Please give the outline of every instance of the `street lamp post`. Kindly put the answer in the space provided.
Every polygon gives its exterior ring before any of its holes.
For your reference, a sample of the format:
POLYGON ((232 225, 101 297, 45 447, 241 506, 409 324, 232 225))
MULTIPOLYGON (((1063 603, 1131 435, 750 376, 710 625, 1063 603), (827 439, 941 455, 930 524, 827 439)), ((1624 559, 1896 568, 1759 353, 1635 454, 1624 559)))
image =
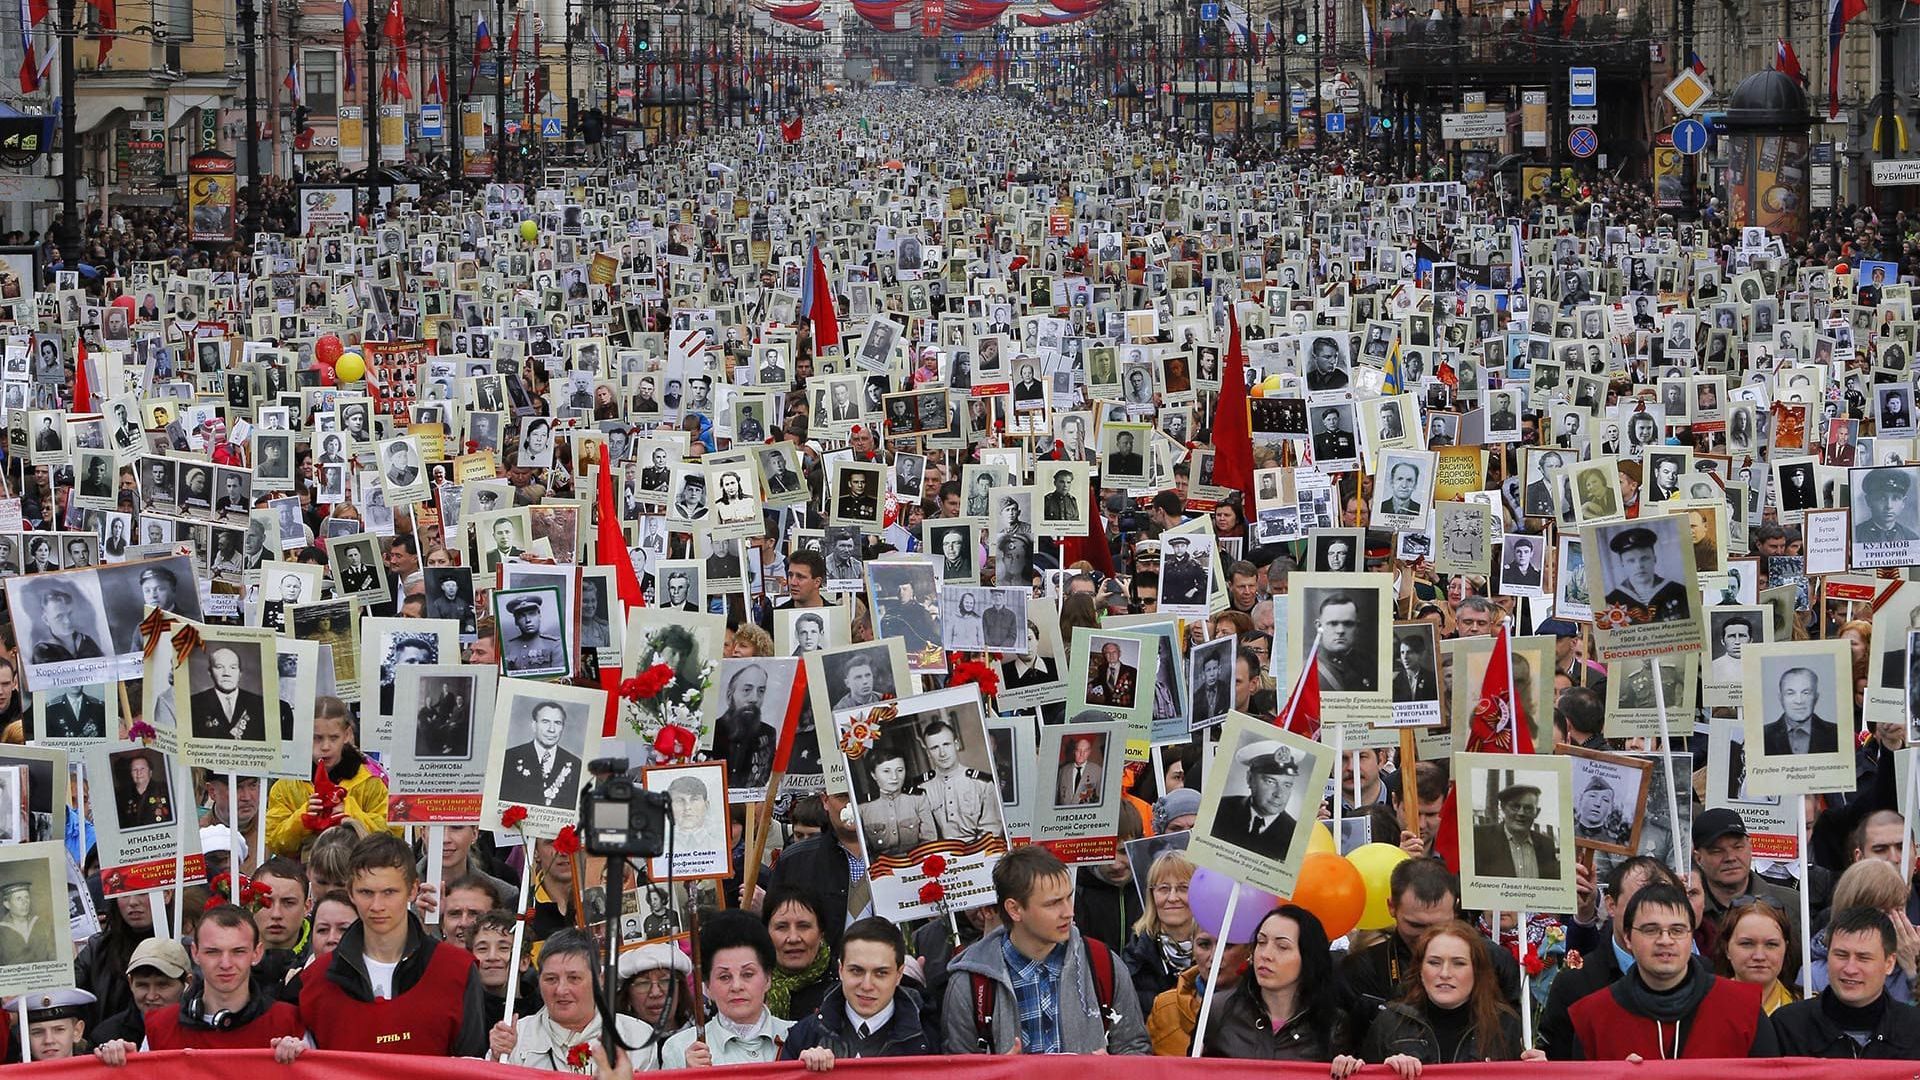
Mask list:
POLYGON ((507 157, 506 129, 507 125, 507 98, 509 91, 509 71, 516 58, 506 55, 504 43, 513 37, 508 30, 506 0, 496 0, 496 12, 502 44, 495 49, 496 80, 496 109, 494 179, 504 181, 507 157))
POLYGON ((58 239, 63 264, 70 268, 78 265, 82 232, 78 201, 78 182, 82 167, 75 120, 77 97, 73 92, 75 73, 74 51, 77 32, 75 17, 75 0, 60 0, 60 85, 67 100, 60 112, 62 151, 62 218, 58 239))
POLYGON ((449 184, 458 184, 463 176, 462 160, 464 153, 464 125, 459 73, 460 32, 456 0, 447 0, 448 64, 446 94, 448 115, 442 115, 442 131, 447 133, 448 156, 447 175, 449 184))
POLYGON ((363 35, 366 41, 365 78, 367 102, 365 125, 368 133, 369 149, 366 169, 369 217, 383 209, 379 193, 381 130, 377 70, 379 44, 383 30, 383 23, 370 8, 365 23, 363 35))
POLYGON ((260 203, 259 148, 259 126, 257 112, 256 77, 256 49, 255 34, 257 15, 255 0, 239 0, 237 11, 242 27, 244 44, 245 106, 247 129, 245 145, 248 192, 246 211, 246 233, 249 239, 258 227, 258 215, 260 203))

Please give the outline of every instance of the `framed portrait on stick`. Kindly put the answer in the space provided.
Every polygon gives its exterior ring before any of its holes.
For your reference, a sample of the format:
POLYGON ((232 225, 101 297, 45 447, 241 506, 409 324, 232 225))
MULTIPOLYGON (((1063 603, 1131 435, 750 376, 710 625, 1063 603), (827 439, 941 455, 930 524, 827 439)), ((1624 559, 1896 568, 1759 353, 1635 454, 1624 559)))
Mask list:
POLYGON ((278 683, 278 662, 274 632, 261 628, 203 626, 198 631, 199 641, 182 650, 176 633, 173 678, 175 716, 185 719, 179 734, 184 755, 190 765, 226 772, 265 774, 279 764, 283 722, 291 726, 290 708, 281 698, 278 683))
POLYGON ((74 949, 67 912, 67 855, 63 843, 56 841, 0 846, 0 995, 15 995, 72 986, 74 949))
POLYGON ((866 856, 876 914, 897 921, 993 904, 992 868, 1009 849, 983 704, 977 686, 967 685, 836 712, 837 743, 846 763, 848 784, 866 856), (937 854, 944 865, 928 863, 937 854))
POLYGON ((1851 792, 1856 786, 1854 755, 1856 729, 1853 708, 1851 651, 1847 641, 1837 639, 1817 641, 1783 641, 1747 646, 1743 702, 1745 759, 1747 787, 1753 793, 1789 797, 1818 792, 1851 792))
POLYGON ((1051 851, 1069 866, 1110 862, 1118 852, 1118 806, 1124 755, 1124 727, 1106 720, 1105 714, 1094 713, 1092 721, 1045 725, 1040 730, 1034 780, 1044 787, 1034 792, 1033 842, 1051 851))
POLYGON ((648 873, 651 880, 662 881, 728 877, 732 871, 727 822, 727 768, 724 762, 706 762, 698 764, 654 766, 643 770, 642 779, 646 791, 667 794, 671 806, 668 824, 668 854, 649 861, 648 873))
POLYGON ((1331 749, 1243 713, 1231 712, 1222 725, 1219 757, 1214 768, 1207 770, 1200 809, 1187 851, 1195 865, 1229 875, 1236 881, 1282 896, 1293 891, 1317 811, 1334 765, 1331 749))
POLYGON ((1572 759, 1572 786, 1574 810, 1574 840, 1576 849, 1599 851, 1625 856, 1638 853, 1654 763, 1649 758, 1612 754, 1561 743, 1555 751, 1572 759))
POLYGON ((1487 754, 1460 752, 1452 756, 1463 813, 1459 817, 1463 904, 1480 910, 1571 911, 1576 903, 1573 847, 1572 757, 1552 755, 1487 754))
POLYGON ((1160 649, 1157 637, 1146 632, 1075 627, 1070 652, 1067 713, 1079 722, 1091 722, 1090 712, 1125 723, 1128 760, 1146 760, 1150 753, 1150 735, 1156 688, 1159 679, 1160 649))
POLYGON ((178 862, 181 882, 204 881, 192 777, 182 760, 139 742, 113 742, 96 747, 85 757, 96 810, 94 819, 99 855, 102 893, 107 898, 175 885, 178 862), (183 829, 182 821, 195 825, 183 829))
POLYGON ((409 664, 399 667, 395 683, 395 709, 400 716, 412 718, 411 724, 403 724, 389 748, 389 821, 413 824, 465 823, 481 820, 494 727, 497 671, 492 665, 444 664, 409 664))
POLYGON ((598 750, 605 711, 605 690, 506 678, 498 680, 492 724, 495 734, 489 747, 485 797, 480 820, 495 823, 508 805, 526 809, 523 829, 529 837, 550 839, 579 818, 579 793, 586 778, 586 766, 598 750))

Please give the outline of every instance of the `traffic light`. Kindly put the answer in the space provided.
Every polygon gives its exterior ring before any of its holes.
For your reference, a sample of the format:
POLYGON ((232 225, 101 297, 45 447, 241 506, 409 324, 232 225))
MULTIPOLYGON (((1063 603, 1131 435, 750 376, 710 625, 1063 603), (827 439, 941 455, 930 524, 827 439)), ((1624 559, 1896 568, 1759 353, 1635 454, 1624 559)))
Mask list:
POLYGON ((1310 39, 1307 23, 1307 15, 1304 9, 1295 9, 1293 13, 1293 39, 1296 46, 1304 46, 1308 44, 1310 39))
POLYGON ((648 23, 644 20, 640 20, 634 26, 634 48, 640 52, 647 52, 650 48, 650 31, 648 23))
POLYGON ((309 127, 309 119, 310 111, 308 107, 303 104, 296 104, 293 115, 293 129, 296 134, 303 132, 309 127))

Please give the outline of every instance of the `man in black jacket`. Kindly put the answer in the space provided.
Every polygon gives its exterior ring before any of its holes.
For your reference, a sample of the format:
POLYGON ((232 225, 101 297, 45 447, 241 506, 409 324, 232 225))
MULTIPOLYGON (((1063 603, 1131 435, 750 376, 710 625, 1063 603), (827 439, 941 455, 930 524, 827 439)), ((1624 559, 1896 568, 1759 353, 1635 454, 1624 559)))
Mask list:
MULTIPOLYGON (((1413 956, 1413 946, 1428 929, 1458 919, 1458 892, 1453 877, 1440 860, 1420 858, 1403 861, 1394 868, 1389 885, 1389 911, 1395 920, 1392 934, 1366 948, 1349 952, 1339 967, 1341 989, 1349 1016, 1349 1036, 1357 1046, 1385 1002, 1399 999, 1420 977, 1413 956)), ((1506 949, 1493 949, 1493 962, 1503 1000, 1519 1001, 1518 966, 1506 949)))
POLYGON ((822 929, 831 947, 837 949, 851 910, 856 918, 864 916, 871 905, 871 884, 863 877, 856 888, 852 878, 852 859, 861 857, 862 847, 858 826, 850 811, 849 797, 843 793, 827 793, 822 796, 822 807, 827 816, 830 829, 786 848, 763 881, 769 893, 782 884, 807 890, 818 900, 822 929))
POLYGON ((1680 885, 1666 866, 1651 856, 1639 855, 1624 860, 1612 867, 1603 884, 1608 915, 1598 923, 1606 938, 1594 948, 1583 950, 1580 967, 1564 966, 1554 981, 1542 1010, 1539 1028, 1542 1045, 1551 1060, 1574 1060, 1574 1036, 1567 1012, 1574 1003, 1589 994, 1608 987, 1624 972, 1619 957, 1627 956, 1626 927, 1619 920, 1632 896, 1652 881, 1680 885))
POLYGON ((838 985, 829 991, 817 1010, 795 1023, 781 1049, 780 1060, 801 1061, 809 1071, 829 1071, 837 1058, 924 1056, 939 1052, 938 1034, 923 1027, 918 999, 901 985, 907 947, 898 926, 878 916, 860 919, 847 927, 838 952, 838 985))
POLYGON ((1828 927, 1828 990, 1816 998, 1785 1005, 1771 1016, 1783 1055, 1794 1057, 1894 1060, 1920 1059, 1920 1008, 1893 1000, 1886 992, 1886 982, 1897 965, 1895 928, 1886 913, 1871 908, 1857 907, 1836 911, 1828 927))

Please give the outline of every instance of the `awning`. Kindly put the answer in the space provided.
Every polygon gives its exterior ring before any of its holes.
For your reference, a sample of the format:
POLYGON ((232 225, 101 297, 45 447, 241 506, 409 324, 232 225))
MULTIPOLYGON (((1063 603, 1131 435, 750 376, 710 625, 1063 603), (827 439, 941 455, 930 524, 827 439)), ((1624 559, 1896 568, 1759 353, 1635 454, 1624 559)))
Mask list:
POLYGON ((80 96, 75 117, 76 132, 80 134, 92 132, 120 111, 139 112, 146 110, 147 96, 141 92, 107 93, 83 92, 80 96))
POLYGON ((165 127, 170 130, 179 123, 189 111, 202 108, 217 108, 222 96, 221 92, 191 91, 183 91, 169 95, 167 101, 165 127))

